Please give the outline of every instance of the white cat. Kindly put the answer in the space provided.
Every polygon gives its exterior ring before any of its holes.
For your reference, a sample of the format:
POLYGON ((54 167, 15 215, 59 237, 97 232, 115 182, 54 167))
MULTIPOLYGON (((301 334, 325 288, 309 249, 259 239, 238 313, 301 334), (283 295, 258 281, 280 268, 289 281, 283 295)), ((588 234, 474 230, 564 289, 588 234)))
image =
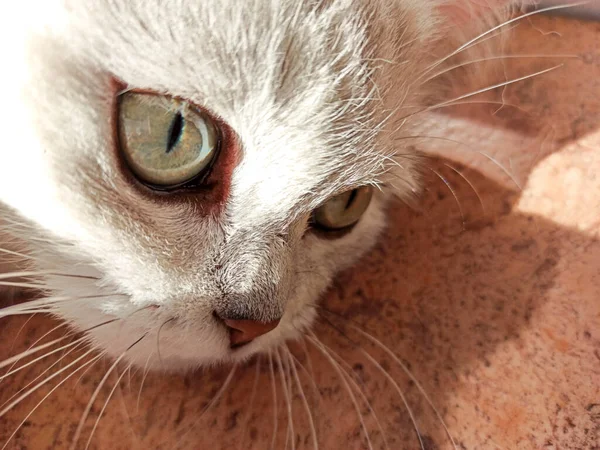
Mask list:
POLYGON ((468 32, 455 26, 458 8, 469 9, 469 1, 403 0, 208 0, 196 1, 124 0, 74 1, 44 0, 3 5, 1 24, 4 100, 1 123, 0 198, 5 212, 23 225, 9 227, 25 244, 49 297, 4 309, 0 316, 37 310, 51 312, 87 333, 94 346, 134 363, 172 370, 192 368, 220 361, 240 360, 300 335, 316 317, 318 298, 338 270, 352 263, 373 245, 384 224, 384 208, 391 195, 409 199, 420 187, 412 143, 396 138, 416 133, 422 112, 444 85, 434 75, 463 53, 450 50, 468 32))

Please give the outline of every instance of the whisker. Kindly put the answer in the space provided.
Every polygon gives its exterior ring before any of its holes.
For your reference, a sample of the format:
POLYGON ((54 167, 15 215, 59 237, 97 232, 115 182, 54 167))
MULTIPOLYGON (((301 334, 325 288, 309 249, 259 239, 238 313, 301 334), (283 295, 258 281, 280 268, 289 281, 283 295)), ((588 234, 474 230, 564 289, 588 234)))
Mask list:
MULTIPOLYGON (((50 271, 23 271, 19 272, 16 272, 0 273, 0 280, 14 278, 18 278, 35 276, 42 275, 50 273, 50 271)), ((3 250, 1 249, 0 249, 1 252, 3 250)))
MULTIPOLYGON (((2 408, 42 377, 58 364, 67 356, 86 343, 85 336, 74 342, 72 342, 52 352, 53 353, 63 350, 63 355, 59 358, 42 372, 24 386, 3 403, 0 408, 2 408), (65 350, 72 345, 75 346, 68 351, 65 350)), ((69 337, 78 333, 69 332, 61 338, 43 345, 45 346, 52 345, 69 337)), ((16 356, 17 360, 13 362, 8 371, 13 373, 19 371, 23 366, 15 370, 12 370, 14 366, 23 356, 22 354, 16 356)), ((81 331, 84 333, 106 324, 113 322, 115 320, 110 320, 89 328, 88 330, 81 331)), ((92 368, 96 363, 93 363, 81 374, 75 385, 77 385, 86 372, 92 368)), ((39 342, 44 337, 56 329, 67 324, 68 323, 64 323, 56 327, 55 327, 35 342, 39 342)), ((38 360, 50 355, 49 353, 37 359, 38 360)), ((5 374, 6 377, 9 374, 5 374)), ((41 348, 42 346, 36 348, 41 348)))
MULTIPOLYGON (((54 327, 43 335, 43 336, 37 339, 28 349, 29 351, 42 340, 50 334, 58 329, 64 327, 68 323, 64 322, 54 327)), ((8 353, 11 353, 17 341, 17 339, 20 334, 26 326, 31 320, 35 315, 31 315, 24 323, 17 332, 9 350, 8 353)), ((18 360, 13 363, 13 365, 7 371, 13 370, 12 369, 18 360)), ((2 363, 0 363, 0 368, 3 368, 2 363)))
POLYGON ((315 450, 319 449, 317 434, 315 424, 312 413, 305 394, 295 365, 292 359, 292 356, 289 348, 285 347, 288 359, 288 363, 291 368, 292 373, 296 382, 302 400, 310 423, 311 434, 313 442, 313 446, 315 450))
POLYGON ((161 365, 164 371, 165 367, 164 362, 163 362, 160 350, 160 333, 163 327, 168 323, 174 320, 174 318, 170 318, 163 322, 159 327, 157 333, 156 341, 157 353, 158 358, 161 365))
POLYGON ((449 100, 441 102, 437 104, 423 108, 415 112, 408 114, 400 119, 398 120, 405 120, 416 115, 450 106, 454 106, 461 100, 502 87, 507 86, 522 81, 539 76, 557 69, 563 66, 565 64, 559 64, 549 68, 533 73, 527 75, 491 85, 459 96, 449 100))
POLYGON ((0 286, 14 287, 18 287, 36 289, 40 289, 44 287, 45 285, 41 283, 21 282, 4 281, 0 281, 0 286))
POLYGON ((140 386, 137 397, 136 404, 136 414, 139 413, 139 408, 142 391, 146 378, 149 372, 149 362, 154 353, 152 351, 147 358, 143 371, 143 374, 140 386))
MULTIPOLYGON (((519 190, 523 190, 520 185, 512 173, 501 164, 494 158, 488 154, 477 149, 471 145, 464 142, 449 138, 438 136, 418 135, 413 136, 403 136, 394 140, 415 139, 431 139, 444 141, 461 145, 472 151, 477 153, 489 160, 495 165, 502 170, 504 174, 510 177, 511 181, 516 185, 519 190)), ((401 156, 410 158, 413 155, 403 155, 401 156)), ((483 103, 489 103, 488 101, 483 103)), ((501 103, 500 101, 495 103, 501 103)))
POLYGON ((411 408, 401 388, 393 378, 369 353, 347 336, 344 332, 327 320, 327 322, 330 326, 344 337, 370 361, 392 384, 395 388, 399 395, 408 413, 418 438, 421 450, 426 450, 422 438, 418 425, 411 408))
POLYGON ((349 326, 368 339, 383 350, 386 353, 401 367, 406 374, 415 384, 440 421, 445 431, 455 450, 457 450, 456 444, 447 426, 440 413, 419 382, 408 368, 393 351, 392 351, 379 340, 370 334, 359 328, 349 323, 349 326))
MULTIPOLYGON (((49 342, 34 348, 31 347, 27 350, 19 354, 0 362, 0 369, 10 364, 14 364, 21 359, 53 345, 66 339, 74 334, 82 333, 86 333, 102 326, 112 323, 121 319, 115 318, 117 319, 112 319, 93 326, 87 329, 77 332, 73 333, 69 333, 61 337, 49 342)), ((56 327, 55 327, 41 337, 32 344, 32 346, 48 335, 52 332, 59 328, 68 324, 66 322, 56 327)))
POLYGON ((404 394, 399 386, 390 374, 382 367, 380 363, 375 360, 369 353, 361 349, 361 351, 368 360, 380 370, 393 385, 401 398, 413 424, 415 430, 422 450, 425 450, 425 448, 416 420, 412 411, 404 394))
POLYGON ((0 318, 5 317, 23 315, 25 315, 43 313, 53 313, 57 311, 54 309, 37 309, 35 310, 28 310, 14 311, 3 314, 0 311, 0 318))
MULTIPOLYGON (((479 41, 483 38, 506 26, 522 20, 529 17, 539 14, 556 10, 579 6, 588 3, 587 1, 582 2, 558 5, 534 10, 528 13, 525 13, 501 23, 489 29, 468 41, 446 56, 442 58, 424 70, 423 75, 427 74, 432 70, 452 57, 460 53, 468 48, 473 44, 479 41)), ((418 81, 420 77, 416 79, 418 81)))
POLYGON ((486 216, 486 210, 481 197, 479 193, 472 183, 471 182, 463 173, 451 165, 446 163, 444 163, 444 165, 452 170, 460 176, 471 188, 477 197, 481 207, 483 216, 486 216))
POLYGON ((465 229, 465 217, 463 209, 459 201, 458 197, 456 193, 449 182, 438 172, 430 167, 426 166, 426 168, 436 175, 441 179, 453 196, 455 200, 458 207, 461 218, 461 222, 463 230, 465 229))
POLYGON ((69 302, 92 299, 105 298, 109 296, 113 296, 126 297, 122 294, 112 293, 110 294, 105 294, 75 297, 65 296, 49 297, 33 300, 16 305, 0 309, 0 318, 16 315, 49 312, 55 312, 55 309, 42 309, 45 308, 52 307, 53 305, 64 302, 69 302))
POLYGON ((278 426, 278 409, 277 396, 276 379, 273 366, 273 360, 272 355, 270 350, 268 354, 269 360, 269 366, 271 383, 272 387, 273 409, 274 414, 273 419, 274 426, 270 449, 274 450, 277 436, 278 426))
POLYGON ((5 279, 27 277, 36 277, 42 275, 48 275, 64 277, 85 279, 96 280, 100 280, 100 277, 87 276, 83 275, 71 274, 60 273, 52 270, 40 270, 36 271, 26 271, 16 272, 0 273, 0 279, 5 279))
POLYGON ((99 383, 92 395, 84 411, 80 420, 71 444, 70 449, 74 450, 78 441, 85 422, 88 416, 93 404, 105 382, 121 360, 125 357, 128 351, 130 350, 147 336, 147 332, 128 347, 121 354, 113 363, 109 368, 99 383))
POLYGON ((86 444, 85 449, 86 450, 88 449, 91 443, 93 436, 101 418, 103 415, 106 408, 114 393, 125 373, 124 370, 118 377, 116 382, 111 390, 108 395, 106 400, 103 405, 102 409, 100 411, 92 429, 89 437, 86 444))
MULTIPOLYGON (((308 379, 311 384, 311 386, 314 391, 318 396, 319 405, 322 406, 323 399, 320 391, 316 383, 314 378, 314 374, 311 367, 311 372, 309 372, 305 366, 299 361, 297 357, 290 352, 290 355, 293 359, 296 365, 301 369, 308 379)), ((305 347, 306 345, 302 338, 301 342, 304 342, 305 347)))
POLYGON ((428 110, 434 110, 454 103, 455 102, 483 93, 493 90, 497 88, 506 86, 522 81, 539 76, 557 69, 565 65, 563 64, 560 64, 520 77, 512 79, 489 86, 480 89, 472 92, 461 95, 450 100, 445 101, 436 105, 429 107, 428 110))
POLYGON ((281 383, 283 388, 284 396, 286 400, 288 416, 288 430, 291 434, 291 439, 292 449, 295 450, 295 433, 294 428, 292 407, 291 390, 291 386, 288 391, 288 384, 286 378, 284 374, 283 360, 280 356, 279 352, 276 348, 275 352, 275 356, 277 360, 279 368, 280 378, 281 383))
MULTIPOLYGON (((129 394, 131 394, 131 376, 132 378, 131 371, 133 363, 130 363, 127 369, 128 374, 128 378, 127 382, 128 390, 129 394)), ((136 372, 134 373, 137 373, 137 369, 136 372)))
POLYGON ((440 76, 457 69, 482 62, 487 62, 496 60, 517 59, 537 59, 560 58, 579 59, 579 55, 569 54, 544 55, 536 54, 508 54, 504 55, 498 55, 466 61, 449 67, 432 75, 423 81, 422 85, 440 76))
POLYGON ((0 417, 4 416, 8 412, 15 406, 45 384, 62 373, 63 371, 76 364, 84 358, 91 353, 95 351, 94 349, 91 349, 67 365, 62 369, 51 375, 43 381, 39 383, 24 393, 5 407, 0 411, 0 417))
POLYGON ((10 250, 3 248, 0 247, 0 253, 11 254, 9 255, 16 256, 27 259, 31 259, 33 258, 29 255, 15 251, 10 250))
MULTIPOLYGON (((324 308, 322 310, 341 321, 348 322, 347 326, 351 328, 368 339, 379 347, 395 361, 415 384, 420 392, 434 412, 442 425, 447 435, 453 446, 454 450, 458 450, 455 442, 444 420, 425 390, 416 378, 408 368, 395 353, 379 340, 359 327, 353 324, 353 320, 344 317, 334 312, 324 308)), ((355 342, 328 321, 332 327, 342 334, 350 342, 357 347, 361 349, 360 345, 355 342)))
MULTIPOLYGON (((96 360, 100 359, 103 355, 103 352, 90 360, 84 363, 79 367, 69 374, 66 378, 62 380, 55 386, 38 402, 21 422, 14 431, 9 437, 2 448, 2 450, 6 449, 8 444, 18 431, 43 402, 47 400, 47 398, 63 384, 72 376, 77 372, 89 364, 96 360)), ((59 373, 67 369, 68 367, 63 368, 59 373)))
POLYGON ((220 399, 229 385, 237 369, 237 365, 234 365, 220 388, 211 400, 207 405, 202 411, 197 418, 184 434, 180 437, 172 448, 178 448, 182 442, 185 437, 193 430, 203 417, 220 399))
POLYGON ((323 354, 333 367, 348 392, 360 422, 362 428, 366 438, 369 450, 373 450, 373 448, 368 430, 366 426, 358 403, 350 386, 338 364, 335 360, 323 346, 313 333, 309 333, 313 335, 306 338, 323 354))
MULTIPOLYGON (((354 370, 350 366, 341 356, 322 342, 321 343, 330 354, 337 360, 340 367, 345 374, 348 380, 356 390, 359 395, 367 407, 371 415, 372 415, 381 434, 385 448, 389 450, 386 434, 379 418, 376 412, 368 398, 366 393, 362 387, 358 383, 363 384, 362 380, 358 379, 358 381, 355 379, 356 375, 354 370)), ((316 337, 313 332, 313 337, 316 338, 316 337)), ((339 329, 338 332, 342 333, 339 329)), ((328 321, 332 327, 332 324, 328 321)))
POLYGON ((74 390, 78 388, 79 384, 83 378, 88 372, 90 370, 101 360, 98 360, 92 364, 82 372, 75 383, 75 384, 73 387, 74 390))
POLYGON ((65 345, 50 351, 41 356, 38 357, 22 365, 15 369, 8 371, 7 373, 0 377, 0 381, 34 364, 39 361, 44 359, 54 354, 71 347, 75 345, 79 344, 86 340, 86 336, 80 338, 65 345))
POLYGON ((56 366, 65 358, 70 354, 77 350, 85 342, 81 342, 75 346, 67 351, 48 367, 39 374, 16 392, 0 406, 2 408, 28 389, 32 385, 42 378, 56 366))
POLYGON ((256 363, 256 366, 254 380, 250 398, 249 402, 249 406, 247 416, 244 425, 240 442, 240 448, 242 448, 245 441, 246 436, 249 425, 252 418, 252 414, 259 378, 262 359, 259 357, 256 363))
MULTIPOLYGON (((34 348, 31 348, 19 354, 12 357, 6 359, 0 363, 0 368, 3 368, 7 366, 12 364, 16 364, 19 360, 23 358, 52 346, 66 339, 69 336, 63 336, 63 337, 55 339, 49 342, 40 345, 34 348)), ((10 371, 13 368, 9 368, 10 371)))
MULTIPOLYGON (((132 447, 139 448, 141 447, 141 443, 138 437, 134 428, 132 419, 128 409, 128 406, 125 400, 124 396, 123 389, 119 389, 119 400, 121 405, 121 409, 126 417, 128 426, 131 433, 133 439, 137 443, 132 447)), ((130 372, 133 365, 131 362, 128 367, 128 371, 130 372)), ((129 393, 131 396, 131 387, 129 384, 129 393)), ((137 367, 134 376, 136 375, 139 369, 137 367)))

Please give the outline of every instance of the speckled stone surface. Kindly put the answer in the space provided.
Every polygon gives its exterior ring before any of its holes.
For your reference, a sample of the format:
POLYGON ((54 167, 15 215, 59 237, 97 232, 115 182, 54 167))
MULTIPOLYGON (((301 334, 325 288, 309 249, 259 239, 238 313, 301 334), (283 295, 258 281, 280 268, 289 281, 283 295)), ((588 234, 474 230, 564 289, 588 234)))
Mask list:
MULTIPOLYGON (((459 449, 600 449, 600 138, 600 24, 541 17, 517 29, 511 54, 573 54, 579 58, 557 58, 566 64, 558 70, 507 88, 489 99, 504 100, 507 106, 474 104, 443 112, 437 119, 438 135, 451 140, 433 140, 428 150, 440 158, 427 160, 428 186, 417 211, 400 204, 392 205, 390 227, 379 244, 358 266, 340 276, 324 300, 323 318, 315 327, 316 336, 345 362, 335 368, 310 341, 289 345, 300 366, 283 378, 289 390, 282 390, 282 378, 275 363, 276 397, 274 402, 270 365, 265 357, 237 370, 220 401, 210 404, 231 369, 213 369, 184 376, 147 375, 140 394, 143 372, 120 367, 109 375, 92 408, 76 448, 84 448, 108 395, 116 387, 90 442, 90 449, 224 449, 313 448, 306 405, 312 414, 321 449, 365 449, 369 446, 347 387, 364 389, 364 394, 353 391, 373 448, 451 450, 450 434, 459 449), (352 326, 366 330, 392 350, 397 360, 352 326), (289 393, 292 400, 293 435, 285 400, 289 393), (305 394, 305 404, 296 383, 296 374, 305 394), (428 404, 423 391, 437 408, 439 417, 428 404), (422 440, 420 444, 410 413, 414 417, 422 440), (367 398, 377 416, 377 420, 363 399, 367 398), (339 376, 351 370, 353 377, 339 376)), ((25 449, 68 448, 88 401, 112 362, 103 360, 68 379, 28 417, 29 413, 63 376, 56 377, 0 419, 0 445, 26 419, 6 448, 25 449)), ((45 317, 5 319, 0 325, 0 359, 4 359, 29 346, 58 324, 45 317)), ((0 403, 4 402, 58 360, 59 352, 0 381, 0 403)), ((555 59, 513 59, 504 67, 508 79, 557 64, 555 59)), ((78 348, 47 371, 46 376, 66 366, 84 351, 78 348)), ((66 329, 60 327, 48 337, 60 337, 66 329)))

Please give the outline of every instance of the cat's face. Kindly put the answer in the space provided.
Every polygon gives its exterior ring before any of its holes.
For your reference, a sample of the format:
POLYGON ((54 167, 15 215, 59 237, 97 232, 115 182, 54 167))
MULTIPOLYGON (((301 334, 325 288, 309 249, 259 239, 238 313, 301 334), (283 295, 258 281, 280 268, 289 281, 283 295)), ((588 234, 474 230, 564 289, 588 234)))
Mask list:
MULTIPOLYGON (((25 59, 15 59, 14 111, 8 119, 14 153, 2 149, 0 199, 46 230, 40 239, 31 231, 32 248, 39 268, 52 272, 44 280, 54 296, 68 297, 48 307, 80 329, 88 329, 93 342, 110 354, 151 367, 185 368, 225 360, 239 360, 299 335, 315 318, 318 298, 337 271, 351 263, 372 246, 384 223, 384 206, 389 195, 409 196, 416 184, 411 158, 395 161, 393 152, 408 153, 408 148, 394 148, 384 125, 403 114, 395 107, 420 100, 420 92, 411 89, 411 79, 428 60, 420 50, 430 37, 432 5, 421 2, 392 2, 384 8, 347 1, 192 1, 124 0, 87 2, 43 2, 34 20, 22 20, 25 59), (139 148, 159 149, 160 157, 141 161, 151 169, 171 169, 168 152, 184 131, 172 131, 178 108, 185 110, 183 128, 193 134, 207 124, 213 134, 208 169, 187 170, 164 183, 169 187, 194 178, 203 182, 188 189, 155 189, 131 161, 139 148), (314 212, 348 192, 361 193, 372 192, 344 230, 323 231, 314 212), (242 347, 231 347, 231 332, 222 319, 243 319, 280 324, 242 347), (27 184, 23 185, 23 168, 27 168, 27 184), (139 124, 128 123, 131 112, 139 124), (388 86, 397 93, 390 100, 388 86)), ((343 215, 353 202, 345 200, 343 208, 332 213, 343 215)), ((193 136, 188 144, 194 148, 202 141, 193 136)))

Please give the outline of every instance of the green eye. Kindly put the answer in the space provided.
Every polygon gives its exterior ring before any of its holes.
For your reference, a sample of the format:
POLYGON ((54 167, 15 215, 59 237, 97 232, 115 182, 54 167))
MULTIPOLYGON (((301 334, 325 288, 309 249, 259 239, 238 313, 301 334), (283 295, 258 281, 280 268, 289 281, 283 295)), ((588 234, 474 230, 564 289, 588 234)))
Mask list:
POLYGON ((314 223, 326 231, 332 231, 339 230, 350 227, 356 224, 362 216, 371 202, 372 194, 372 187, 368 186, 364 186, 353 190, 345 192, 332 198, 313 212, 313 219, 314 223))
POLYGON ((165 96, 136 93, 125 93, 120 98, 118 117, 121 150, 132 172, 143 182, 164 189, 177 187, 197 178, 207 172, 216 156, 218 148, 218 134, 215 124, 208 117, 192 107, 188 103, 165 96))

